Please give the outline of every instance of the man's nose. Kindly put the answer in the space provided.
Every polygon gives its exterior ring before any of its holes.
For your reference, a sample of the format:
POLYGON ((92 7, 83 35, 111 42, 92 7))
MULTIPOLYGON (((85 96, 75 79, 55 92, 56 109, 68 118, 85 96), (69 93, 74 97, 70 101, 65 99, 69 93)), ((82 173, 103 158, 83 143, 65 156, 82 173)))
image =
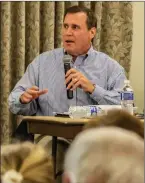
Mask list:
POLYGON ((71 27, 68 27, 66 31, 66 35, 72 35, 73 33, 73 31, 71 27))

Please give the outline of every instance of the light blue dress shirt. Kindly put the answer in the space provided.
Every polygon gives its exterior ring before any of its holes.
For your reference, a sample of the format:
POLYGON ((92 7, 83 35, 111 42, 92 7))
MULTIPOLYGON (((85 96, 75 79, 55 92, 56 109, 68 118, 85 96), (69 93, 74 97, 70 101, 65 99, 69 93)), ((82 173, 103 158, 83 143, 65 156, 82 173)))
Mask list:
POLYGON ((51 51, 45 52, 36 57, 33 62, 29 64, 25 73, 18 83, 16 85, 10 94, 9 99, 9 107, 12 113, 24 115, 50 116, 53 115, 53 112, 67 112, 71 104, 72 105, 80 105, 78 106, 87 105, 107 105, 120 104, 120 94, 119 92, 122 88, 124 84, 124 80, 126 79, 125 73, 123 67, 119 65, 119 63, 111 58, 107 55, 101 52, 94 50, 92 46, 86 55, 82 55, 77 57, 74 63, 72 63, 72 67, 76 68, 81 72, 95 85, 95 91, 91 94, 85 93, 82 89, 78 88, 74 91, 74 95, 73 99, 67 99, 63 59, 64 53, 64 48, 55 49, 51 51), (35 85, 38 86, 40 90, 48 88, 48 93, 40 96, 38 99, 34 100, 27 104, 21 104, 19 100, 20 96, 25 92, 23 91, 35 85))

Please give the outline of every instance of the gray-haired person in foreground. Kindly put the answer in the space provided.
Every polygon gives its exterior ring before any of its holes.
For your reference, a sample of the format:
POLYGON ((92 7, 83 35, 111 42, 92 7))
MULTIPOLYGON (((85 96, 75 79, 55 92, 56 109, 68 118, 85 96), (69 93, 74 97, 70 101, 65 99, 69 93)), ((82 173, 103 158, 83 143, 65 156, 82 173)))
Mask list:
POLYGON ((72 143, 66 155, 65 159, 64 172, 63 183, 144 183, 144 146, 143 139, 133 132, 128 131, 120 128, 114 127, 103 127, 101 128, 96 128, 89 130, 87 130, 79 134, 72 143))

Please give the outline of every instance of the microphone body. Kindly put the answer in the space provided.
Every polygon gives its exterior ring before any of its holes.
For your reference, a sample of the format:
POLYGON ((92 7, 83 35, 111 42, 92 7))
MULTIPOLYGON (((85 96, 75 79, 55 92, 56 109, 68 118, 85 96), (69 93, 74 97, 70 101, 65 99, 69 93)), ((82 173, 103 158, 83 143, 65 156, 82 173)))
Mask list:
MULTIPOLYGON (((71 69, 71 63, 70 65, 72 58, 70 55, 66 55, 65 53, 63 60, 64 64, 64 70, 66 75, 67 71, 71 69)), ((72 99, 73 97, 73 91, 69 89, 67 91, 67 97, 68 99, 72 99)), ((66 84, 66 88, 67 87, 72 80, 71 80, 66 84)))

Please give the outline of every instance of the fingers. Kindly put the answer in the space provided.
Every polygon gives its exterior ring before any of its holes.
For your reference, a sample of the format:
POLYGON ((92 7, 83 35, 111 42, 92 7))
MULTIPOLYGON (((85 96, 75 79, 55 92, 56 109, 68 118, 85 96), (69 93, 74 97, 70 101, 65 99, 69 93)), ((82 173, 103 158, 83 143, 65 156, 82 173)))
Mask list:
POLYGON ((80 86, 81 82, 80 81, 81 77, 80 79, 74 78, 75 79, 71 79, 73 80, 68 84, 67 89, 75 90, 76 88, 80 86))
POLYGON ((77 70, 72 68, 72 69, 69 70, 66 74, 66 80, 65 81, 67 85, 68 83, 67 89, 75 90, 77 87, 81 87, 80 83, 80 79, 83 77, 85 77, 77 70))
POLYGON ((67 85, 67 82, 68 84, 71 79, 75 81, 76 78, 77 80, 80 76, 79 77, 79 73, 74 73, 76 74, 71 74, 67 77, 65 81, 67 85))
POLYGON ((48 92, 48 89, 41 90, 34 88, 29 88, 31 89, 27 89, 26 92, 31 95, 33 96, 37 95, 35 96, 39 96, 48 92))
POLYGON ((28 89, 21 95, 20 99, 21 103, 28 103, 34 99, 38 98, 39 96, 48 92, 48 89, 40 90, 39 89, 37 86, 34 86, 28 89))
POLYGON ((73 86, 71 89, 71 90, 75 90, 76 88, 81 86, 81 80, 78 80, 73 86))
POLYGON ((79 71, 73 68, 71 69, 67 72, 65 76, 66 78, 65 82, 66 82, 67 85, 69 82, 69 86, 71 82, 71 86, 77 82, 78 79, 79 81, 79 79, 82 75, 79 71))
POLYGON ((33 98, 32 95, 31 95, 26 92, 25 92, 21 95, 20 99, 21 103, 29 103, 32 99, 33 98))
POLYGON ((27 89, 26 92, 31 95, 38 95, 39 91, 36 91, 31 89, 27 89))
POLYGON ((31 95, 37 94, 39 90, 40 89, 36 86, 32 86, 32 87, 27 89, 25 93, 27 93, 31 95))
POLYGON ((81 88, 86 92, 90 92, 91 94, 94 89, 94 85, 87 79, 83 76, 82 75, 79 79, 77 78, 72 79, 72 81, 68 84, 67 89, 74 90, 79 87, 80 88, 81 88))
POLYGON ((39 95, 46 94, 48 91, 48 89, 46 89, 38 91, 38 95, 41 96, 39 95))
POLYGON ((37 91, 40 89, 36 86, 33 86, 29 89, 37 91))
POLYGON ((70 74, 74 74, 78 72, 76 69, 72 68, 69 70, 68 70, 65 76, 67 78, 70 74))
POLYGON ((24 92, 23 97, 24 97, 31 100, 33 98, 32 95, 28 94, 30 93, 24 92))

